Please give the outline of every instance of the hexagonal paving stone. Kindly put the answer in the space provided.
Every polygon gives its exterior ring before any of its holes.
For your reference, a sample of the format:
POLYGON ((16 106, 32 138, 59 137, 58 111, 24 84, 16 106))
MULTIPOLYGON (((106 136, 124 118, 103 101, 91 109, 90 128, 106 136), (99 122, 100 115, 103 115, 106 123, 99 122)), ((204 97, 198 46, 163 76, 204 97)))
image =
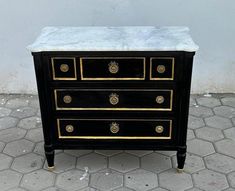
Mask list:
POLYGON ((11 128, 0 131, 0 137, 1 141, 3 141, 7 143, 8 142, 9 142, 13 141, 18 140, 24 137, 26 133, 26 130, 22 129, 15 127, 17 128, 11 128))
POLYGON ((175 169, 171 169, 159 174, 159 185, 162 187, 170 190, 179 191, 185 190, 190 188, 194 186, 193 185, 192 180, 190 175, 185 173, 177 173, 175 169))
POLYGON ((217 129, 209 127, 203 127, 199 129, 197 129, 196 128, 195 133, 197 137, 205 140, 211 141, 213 142, 224 138, 222 131, 219 129, 217 129))
POLYGON ((18 127, 26 129, 30 129, 34 128, 41 127, 41 118, 39 117, 28 117, 30 118, 26 118, 21 120, 20 121, 18 125, 18 127))
MULTIPOLYGON (((54 159, 55 169, 52 171, 55 173, 59 173, 75 168, 76 161, 76 157, 69 155, 65 153, 58 153, 60 154, 56 154, 54 159)), ((44 166, 44 167, 46 170, 48 166, 47 165, 47 161, 44 166)))
POLYGON ((153 173, 142 169, 138 169, 138 170, 133 171, 126 174, 125 177, 125 182, 126 186, 133 189, 137 191, 146 191, 154 188, 158 186, 158 180, 157 175, 153 173))
POLYGON ((220 116, 228 118, 232 118, 235 117, 235 108, 234 108, 227 106, 218 106, 220 107, 215 107, 214 110, 215 114, 220 116))
POLYGON ((234 141, 230 139, 223 139, 225 140, 221 140, 215 143, 217 149, 219 153, 220 153, 233 157, 235 157, 235 141, 234 141))
POLYGON ((221 100, 223 104, 224 105, 231 106, 235 108, 235 97, 224 97, 226 98, 222 98, 221 100))
POLYGON ((35 108, 29 107, 21 107, 23 108, 16 109, 13 111, 12 112, 10 115, 14 117, 20 118, 20 119, 32 116, 36 114, 37 110, 35 108))
POLYGON ((92 150, 64 150, 64 152, 71 155, 76 157, 80 157, 84 155, 88 154, 92 152, 92 150))
MULTIPOLYGON (((42 190, 43 191, 66 191, 59 188, 52 186, 54 187, 50 187, 42 190)), ((79 191, 80 191, 80 190, 79 189, 79 191)))
POLYGON ((235 118, 232 118, 232 122, 234 126, 235 124, 235 118))
MULTIPOLYGON (((184 169, 184 172, 187 172, 191 174, 192 173, 194 173, 205 168, 204 162, 202 158, 202 157, 197 156, 189 153, 187 153, 186 158, 184 169)), ((173 165, 176 169, 177 167, 177 160, 175 155, 173 158, 173 165)))
POLYGON ((39 101, 38 97, 34 97, 30 99, 29 105, 30 107, 39 108, 39 101))
POLYGON ((235 140, 235 127, 234 127, 224 130, 225 137, 233 140, 234 142, 235 140))
POLYGON ((193 129, 195 129, 205 126, 205 124, 202 118, 200 118, 189 115, 188 124, 188 128, 193 129))
POLYGON ((104 156, 103 156, 95 153, 91 153, 87 155, 85 155, 77 159, 77 165, 76 167, 81 170, 84 170, 85 167, 88 167, 90 173, 91 172, 95 172, 102 169, 107 168, 107 158, 104 156))
POLYGON ((31 153, 18 157, 15 158, 12 164, 12 166, 11 168, 19 172, 24 173, 28 173, 35 170, 42 168, 44 162, 44 158, 42 156, 32 153, 31 153))
POLYGON ((95 150, 96 153, 101 154, 105 156, 111 156, 124 152, 121 150, 95 150))
POLYGON ((233 126, 232 125, 232 124, 230 120, 226 118, 218 116, 212 116, 214 117, 205 118, 205 121, 208 126, 221 129, 225 129, 233 126))
POLYGON ((194 131, 190 129, 188 129, 187 132, 187 140, 190 140, 195 138, 194 131))
POLYGON ((153 152, 152 150, 127 150, 124 152, 129 153, 136 156, 141 157, 145 155, 149 154, 153 152))
POLYGON ((170 191, 162 188, 161 188, 156 188, 150 191, 170 191))
POLYGON ((231 186, 235 188, 235 172, 233 172, 228 175, 228 180, 231 186))
POLYGON ((171 157, 176 155, 176 151, 170 151, 158 150, 160 151, 156 151, 154 152, 160 154, 171 157))
POLYGON ((18 186, 20 182, 22 176, 21 174, 11 170, 5 170, 0 172, 0 187, 1 191, 5 191, 18 186))
POLYGON ((0 153, 0 170, 3 170, 9 168, 13 159, 10 157, 4 154, 0 153))
POLYGON ((227 173, 231 172, 235 170, 235 159, 218 153, 216 153, 209 156, 205 157, 205 162, 208 169, 209 169, 223 173, 227 173))
POLYGON ((190 107, 189 111, 190 115, 194 115, 194 116, 202 118, 202 117, 206 117, 213 116, 213 113, 211 109, 206 107, 200 106, 196 107, 190 107))
POLYGON ((16 108, 28 106, 29 101, 26 100, 28 99, 25 99, 21 97, 22 98, 15 98, 8 100, 6 104, 5 105, 7 108, 16 109, 16 108))
POLYGON ((42 128, 35 128, 37 129, 32 129, 28 131, 25 137, 27 139, 33 142, 38 142, 43 141, 43 133, 42 128))
POLYGON ((196 154, 201 156, 205 156, 211 154, 215 152, 213 145, 209 142, 197 139, 193 139, 193 140, 188 141, 188 152, 196 154))
POLYGON ((27 191, 25 189, 21 188, 15 188, 8 190, 9 191, 27 191))
POLYGON ((49 187, 53 185, 55 180, 55 174, 51 172, 49 172, 45 170, 41 169, 42 170, 37 170, 28 174, 24 175, 22 180, 21 182, 21 186, 31 191, 39 191, 45 188, 49 187))
POLYGON ((11 117, 2 117, 4 118, 0 118, 0 130, 1 130, 14 127, 17 125, 18 121, 18 119, 11 117))
POLYGON ((89 187, 85 188, 84 188, 78 191, 97 191, 99 190, 89 187))
POLYGON ((158 173, 162 171, 167 169, 172 168, 171 160, 170 157, 165 156, 157 153, 154 153, 147 155, 141 158, 141 167, 144 169, 154 172, 158 173))
POLYGON ((90 179, 90 186, 98 189, 99 190, 103 190, 108 191, 116 189, 114 188, 118 188, 122 186, 123 186, 123 176, 119 173, 116 172, 109 169, 106 169, 100 172, 97 172, 93 174, 91 174, 90 179))
POLYGON ((227 188, 228 186, 228 184, 225 175, 219 173, 206 169, 201 171, 200 171, 194 174, 193 173, 193 177, 195 184, 195 186, 202 189, 202 190, 211 191, 220 191, 227 188))
POLYGON ((134 190, 124 187, 120 187, 122 188, 115 189, 114 191, 132 191, 134 190))
POLYGON ((203 191, 200 189, 196 188, 192 188, 187 190, 185 191, 203 191))
POLYGON ((32 151, 34 144, 31 142, 27 140, 23 139, 15 141, 14 141, 7 144, 4 149, 3 152, 9 155, 16 157, 20 155, 28 153, 32 151))
POLYGON ((0 107, 0 117, 4 117, 9 115, 11 113, 11 109, 7 109, 7 108, 0 107))
POLYGON ((120 172, 124 172, 124 173, 135 169, 139 167, 139 159, 136 157, 130 154, 125 153, 121 153, 121 154, 116 155, 112 157, 110 157, 109 162, 109 167, 120 172))
POLYGON ((221 105, 220 101, 217 99, 213 97, 199 97, 201 98, 197 98, 197 101, 199 105, 209 107, 213 107, 221 105))
POLYGON ((74 169, 65 172, 58 175, 56 182, 56 186, 63 189, 71 191, 75 191, 86 187, 88 186, 88 176, 87 178, 82 175, 85 173, 79 170, 74 169))
POLYGON ((235 189, 231 188, 229 188, 224 190, 222 191, 235 191, 235 189))
POLYGON ((5 143, 1 142, 0 143, 0 152, 4 149, 5 145, 5 143))

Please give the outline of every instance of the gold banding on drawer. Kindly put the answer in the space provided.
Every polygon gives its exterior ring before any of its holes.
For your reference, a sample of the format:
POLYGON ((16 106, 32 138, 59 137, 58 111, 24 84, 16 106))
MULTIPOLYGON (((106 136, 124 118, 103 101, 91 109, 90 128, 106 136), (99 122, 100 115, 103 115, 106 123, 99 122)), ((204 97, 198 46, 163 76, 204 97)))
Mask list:
POLYGON ((58 137, 60 139, 172 139, 172 119, 57 119, 57 123, 58 137))
POLYGON ((120 111, 124 110, 129 111, 172 111, 173 99, 173 90, 167 89, 54 89, 55 103, 55 109, 58 110, 107 110, 120 111))
POLYGON ((81 80, 145 80, 145 64, 145 58, 143 57, 81 57, 80 60, 80 64, 81 80))
POLYGON ((76 59, 73 57, 52 57, 51 59, 52 75, 52 79, 55 80, 77 80, 76 62, 76 59))
POLYGON ((150 80, 174 80, 175 61, 175 58, 173 57, 151 57, 150 60, 150 80))

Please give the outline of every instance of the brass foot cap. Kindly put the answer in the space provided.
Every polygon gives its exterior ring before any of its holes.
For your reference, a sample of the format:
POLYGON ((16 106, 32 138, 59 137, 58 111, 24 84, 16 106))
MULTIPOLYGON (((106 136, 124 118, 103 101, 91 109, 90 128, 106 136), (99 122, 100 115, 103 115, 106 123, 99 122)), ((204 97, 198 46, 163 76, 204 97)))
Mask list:
POLYGON ((185 170, 177 168, 177 172, 180 173, 181 173, 185 170))
POLYGON ((48 169, 49 171, 53 171, 55 167, 53 166, 49 167, 48 165, 48 169))

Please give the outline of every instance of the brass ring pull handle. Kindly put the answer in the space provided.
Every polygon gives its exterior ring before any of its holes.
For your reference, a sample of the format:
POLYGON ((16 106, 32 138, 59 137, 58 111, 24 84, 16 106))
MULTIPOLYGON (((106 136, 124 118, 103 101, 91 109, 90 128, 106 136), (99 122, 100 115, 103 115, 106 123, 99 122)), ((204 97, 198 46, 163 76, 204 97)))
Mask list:
POLYGON ((157 72, 160 73, 164 73, 165 71, 166 70, 164 65, 158 65, 157 68, 157 72))
POLYGON ((158 96, 156 97, 156 101, 158 104, 162 104, 164 101, 164 97, 162 96, 158 96))
POLYGON ((119 67, 117 62, 113 61, 112 61, 108 64, 108 68, 110 73, 115 74, 119 71, 119 67))
POLYGON ((155 127, 155 131, 158 133, 162 133, 164 130, 163 126, 160 125, 155 127))
POLYGON ((112 122, 110 125, 110 131, 115 134, 116 133, 120 132, 119 131, 119 124, 115 122, 112 122))
POLYGON ((110 94, 109 99, 110 104, 115 105, 119 103, 119 95, 115 93, 111 93, 113 94, 110 94))
POLYGON ((60 66, 60 70, 63 72, 68 72, 69 68, 70 67, 66 64, 61 64, 60 66))
POLYGON ((65 95, 63 98, 64 103, 68 103, 67 104, 72 102, 72 97, 69 95, 65 95))
POLYGON ((74 131, 74 127, 71 125, 66 125, 65 130, 69 133, 70 133, 74 131))

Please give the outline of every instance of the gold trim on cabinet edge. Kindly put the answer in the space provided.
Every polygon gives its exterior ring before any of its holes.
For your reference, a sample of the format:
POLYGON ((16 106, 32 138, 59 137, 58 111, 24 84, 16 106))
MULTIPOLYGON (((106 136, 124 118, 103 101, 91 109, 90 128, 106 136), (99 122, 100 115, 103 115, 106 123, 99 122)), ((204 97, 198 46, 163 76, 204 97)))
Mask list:
POLYGON ((119 119, 117 120, 128 121, 134 120, 137 121, 169 121, 170 123, 169 132, 169 136, 167 137, 163 136, 159 137, 153 136, 155 137, 151 137, 133 136, 129 137, 125 136, 61 136, 60 127, 60 121, 63 120, 98 120, 107 120, 114 121, 118 119, 58 119, 57 117, 57 127, 59 139, 171 139, 172 133, 172 120, 168 120, 160 119, 156 120, 146 119, 145 120, 139 119, 119 119))

